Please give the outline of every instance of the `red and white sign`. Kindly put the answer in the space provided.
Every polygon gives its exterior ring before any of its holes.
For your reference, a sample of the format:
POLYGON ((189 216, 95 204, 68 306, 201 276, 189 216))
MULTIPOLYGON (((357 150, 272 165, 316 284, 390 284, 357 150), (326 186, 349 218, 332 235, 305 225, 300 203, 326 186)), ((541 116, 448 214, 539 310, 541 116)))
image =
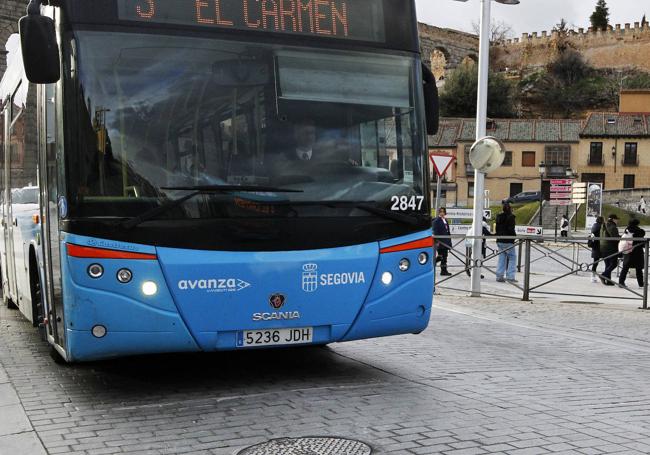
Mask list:
POLYGON ((550 182, 551 185, 571 185, 573 184, 573 180, 571 179, 554 179, 550 180, 550 182))
POLYGON ((441 177, 445 174, 453 162, 455 158, 453 156, 441 154, 430 154, 430 158, 438 176, 441 177))
POLYGON ((570 199, 572 198, 572 194, 570 193, 551 193, 550 195, 550 199, 570 199))
POLYGON ((552 194, 553 192, 558 193, 572 193, 573 190, 571 186, 551 186, 550 192, 551 190, 552 194))
POLYGON ((551 206, 567 206, 571 205, 572 202, 571 199, 553 199, 549 201, 549 202, 551 206))

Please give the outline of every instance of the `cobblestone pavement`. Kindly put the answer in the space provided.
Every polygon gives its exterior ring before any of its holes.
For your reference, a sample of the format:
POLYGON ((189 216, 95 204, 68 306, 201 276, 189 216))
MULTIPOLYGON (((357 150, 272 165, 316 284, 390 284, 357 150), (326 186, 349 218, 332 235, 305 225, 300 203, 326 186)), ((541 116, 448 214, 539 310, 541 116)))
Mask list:
MULTIPOLYGON (((48 453, 101 454, 234 454, 245 447, 277 437, 336 436, 360 439, 382 454, 543 454, 650 453, 650 389, 645 385, 650 375, 650 314, 618 306, 554 304, 537 305, 444 297, 436 300, 430 328, 423 334, 364 341, 319 348, 142 357, 61 367, 53 364, 33 328, 14 311, 0 308, 0 380, 4 371, 30 421, 48 453)), ((0 455, 17 454, 0 446, 0 455)))

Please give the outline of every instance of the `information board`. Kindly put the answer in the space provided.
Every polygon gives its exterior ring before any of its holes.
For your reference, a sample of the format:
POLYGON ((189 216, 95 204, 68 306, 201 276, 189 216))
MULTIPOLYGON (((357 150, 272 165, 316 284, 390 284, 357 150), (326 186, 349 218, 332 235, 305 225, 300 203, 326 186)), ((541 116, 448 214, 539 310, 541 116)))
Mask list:
POLYGON ((122 20, 166 24, 275 32, 376 42, 385 42, 385 27, 383 6, 384 0, 194 0, 118 0, 118 18, 122 20))

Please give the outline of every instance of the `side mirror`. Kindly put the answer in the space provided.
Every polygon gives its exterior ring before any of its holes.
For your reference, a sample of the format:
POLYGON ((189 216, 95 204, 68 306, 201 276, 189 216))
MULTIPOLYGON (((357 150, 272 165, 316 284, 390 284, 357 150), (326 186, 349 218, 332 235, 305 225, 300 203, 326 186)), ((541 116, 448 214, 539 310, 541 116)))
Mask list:
POLYGON ((424 96, 426 119, 426 127, 428 136, 437 134, 439 126, 439 100, 437 87, 435 77, 426 65, 423 62, 422 67, 424 96))
POLYGON ((32 1, 28 10, 28 15, 23 17, 19 21, 19 29, 23 62, 27 78, 30 82, 38 84, 48 84, 57 82, 60 78, 60 62, 54 22, 51 18, 32 13, 32 1))

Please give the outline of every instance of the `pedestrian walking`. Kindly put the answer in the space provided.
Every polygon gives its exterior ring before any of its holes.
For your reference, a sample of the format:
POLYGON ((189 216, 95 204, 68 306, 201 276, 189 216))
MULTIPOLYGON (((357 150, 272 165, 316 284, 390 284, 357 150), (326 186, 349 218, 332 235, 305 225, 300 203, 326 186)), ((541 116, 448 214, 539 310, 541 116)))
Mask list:
POLYGON ((498 253, 498 261, 496 274, 498 283, 506 281, 513 283, 517 282, 515 277, 516 269, 516 252, 514 239, 501 239, 498 237, 515 237, 516 233, 515 228, 516 224, 515 217, 512 211, 511 206, 507 203, 503 203, 503 212, 498 215, 496 219, 496 230, 498 253))
POLYGON ((638 204, 638 212, 639 212, 645 215, 646 214, 647 206, 644 196, 641 196, 640 200, 638 204))
POLYGON ((436 263, 440 263, 441 272, 440 273, 441 276, 450 276, 451 274, 447 268, 448 254, 452 246, 450 238, 438 238, 438 236, 450 236, 450 229, 446 217, 446 208, 442 207, 438 210, 438 215, 433 222, 433 232, 435 240, 434 244, 436 253, 436 263))
MULTIPOLYGON (((644 285, 644 267, 645 263, 644 248, 644 242, 640 241, 630 241, 626 240, 625 243, 631 243, 624 248, 623 259, 623 263, 619 278, 619 284, 624 287, 627 275, 630 268, 634 268, 636 272, 637 283, 641 289, 644 285)), ((637 219, 631 219, 625 231, 627 234, 631 234, 632 239, 645 238, 645 230, 639 227, 640 221, 637 219)))
POLYGON ((618 218, 616 214, 610 214, 606 222, 602 227, 600 245, 601 255, 605 263, 605 271, 603 272, 601 280, 603 284, 611 286, 615 284, 615 283, 611 281, 611 275, 618 265, 619 254, 618 246, 619 240, 617 240, 620 236, 617 224, 618 218), (613 240, 608 240, 605 238, 610 238, 613 240))
POLYGON ((604 222, 604 218, 602 216, 598 216, 595 223, 591 226, 591 233, 589 237, 588 244, 592 251, 591 253, 591 257, 594 261, 592 267, 592 277, 591 279, 592 283, 596 283, 599 281, 597 275, 597 269, 598 265, 601 260, 602 256, 600 248, 600 240, 601 230, 604 222))
POLYGON ((563 214, 560 221, 560 227, 561 237, 567 238, 568 237, 568 233, 570 229, 570 223, 568 218, 566 214, 563 214))

